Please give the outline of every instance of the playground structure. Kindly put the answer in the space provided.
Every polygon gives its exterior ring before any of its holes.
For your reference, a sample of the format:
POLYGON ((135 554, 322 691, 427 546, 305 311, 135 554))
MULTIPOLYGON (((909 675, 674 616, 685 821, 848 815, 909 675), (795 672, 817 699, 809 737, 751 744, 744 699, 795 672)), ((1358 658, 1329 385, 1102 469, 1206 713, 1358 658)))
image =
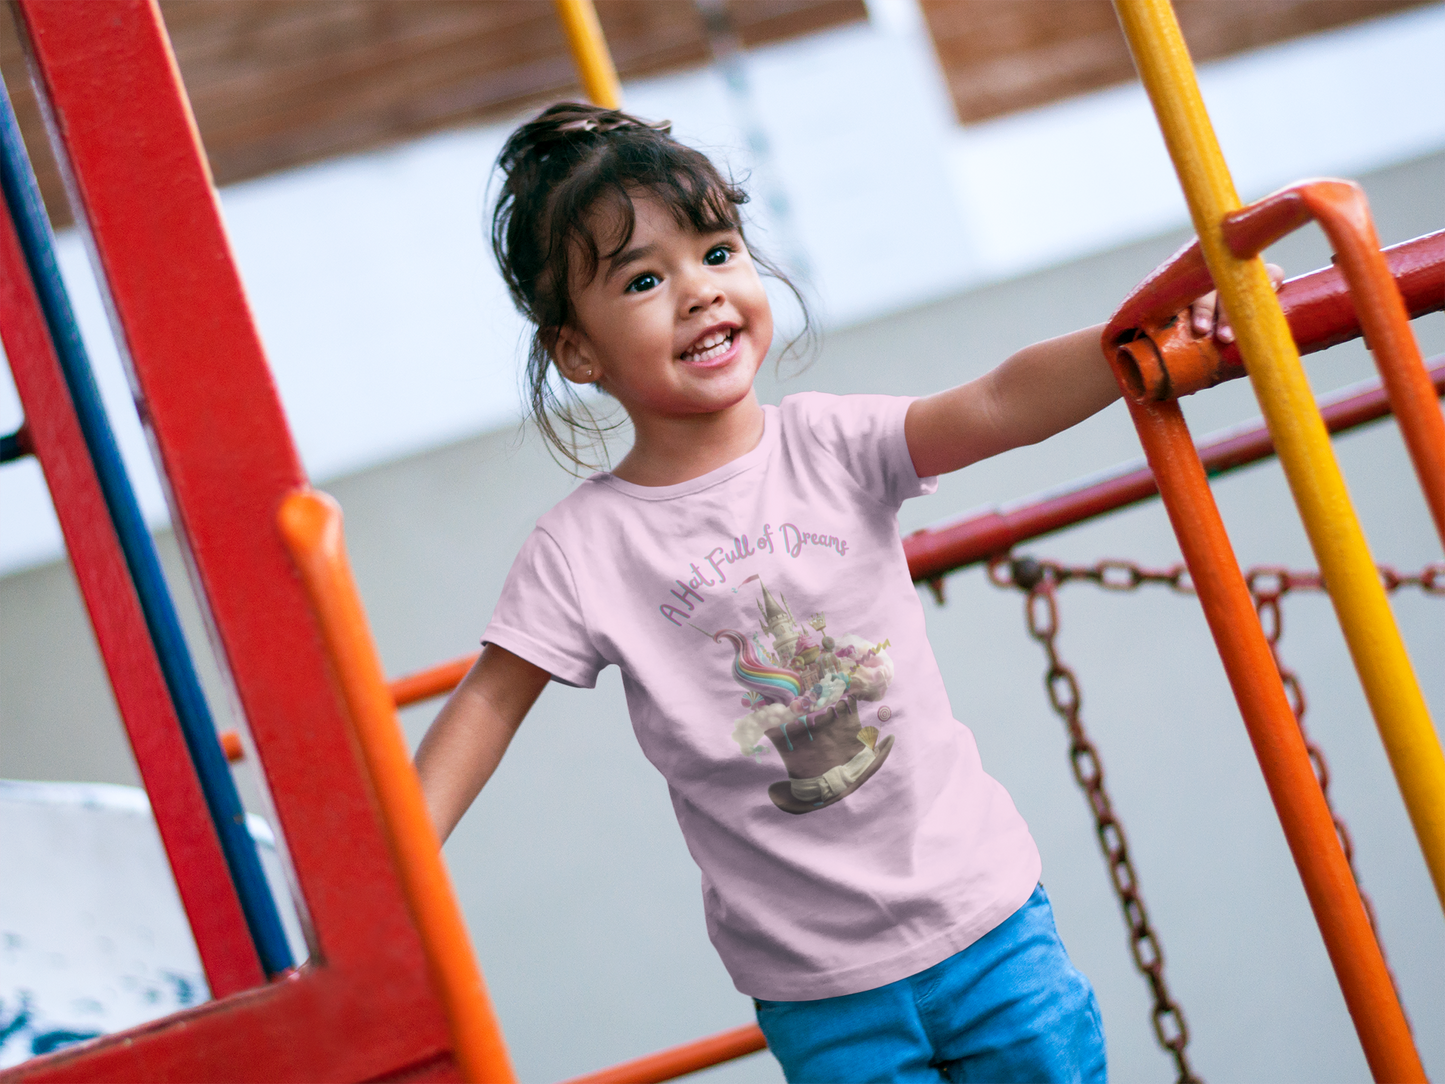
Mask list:
MULTIPOLYGON (((268 897, 247 887, 245 846, 226 835, 225 767, 202 706, 199 722, 173 640, 84 400, 84 375, 33 194, 26 205, 23 176, 6 172, 8 215, 0 228, 1 329, 28 418, 11 447, 40 457, 216 1000, 180 1017, 27 1063, 5 1077, 40 1080, 146 1076, 292 1078, 510 1079, 510 1069, 395 725, 394 706, 453 686, 465 664, 386 687, 345 562, 337 510, 307 489, 244 302, 157 11, 141 2, 119 6, 105 27, 87 8, 23 0, 19 7, 72 179, 76 209, 89 228, 198 578, 272 792, 309 924, 312 960, 297 970, 269 933, 268 897), (314 795, 327 791, 327 823, 316 818, 314 795), (382 1037, 362 1050, 352 1037, 361 1029, 382 1037), (120 81, 146 109, 117 100, 120 81), (352 842, 344 856, 331 845, 339 830, 352 842)), ((1241 327, 1241 351, 1254 380, 1282 384, 1291 402, 1279 409, 1263 391, 1269 427, 1200 451, 1216 471, 1280 449, 1292 474, 1323 476, 1327 519, 1311 530, 1344 626, 1387 654, 1361 664, 1438 890, 1442 886, 1445 787, 1438 743, 1391 630, 1382 588, 1330 470, 1325 433, 1392 412, 1419 419, 1409 437, 1438 525, 1445 445, 1435 400, 1445 386, 1445 365, 1427 370, 1397 333, 1405 317, 1445 305, 1442 235, 1393 250, 1388 268, 1405 301, 1388 284, 1368 302, 1346 260, 1360 315, 1353 319, 1336 271, 1295 279, 1275 302, 1254 262, 1234 254, 1261 246, 1261 217, 1311 200, 1308 191, 1238 210, 1197 99, 1167 3, 1120 3, 1121 16, 1178 160, 1200 152, 1215 190, 1207 199, 1186 184, 1209 270, 1241 327), (1363 325, 1377 354, 1397 352, 1380 389, 1317 411, 1297 382, 1270 377, 1296 350, 1340 340, 1363 325), (1369 322, 1395 298, 1394 332, 1369 322), (1243 330, 1273 318, 1272 339, 1243 330)), ((1212 512, 1205 474, 1169 393, 1188 387, 1175 360, 1179 346, 1159 324, 1205 285, 1200 259, 1187 255, 1129 304, 1105 337, 1153 468, 1036 507, 953 525, 907 540, 914 577, 927 583, 1041 533, 1162 490, 1195 584, 1217 635, 1375 1078, 1424 1079, 1246 586, 1212 512)), ((762 1048, 760 1033, 751 1026, 586 1079, 659 1080, 762 1048)), ((591 96, 605 104, 617 89, 588 6, 562 3, 591 96)), ((1194 366, 1200 387, 1240 371, 1229 351, 1194 366)), ((1378 250, 1368 234, 1356 252, 1378 250)))

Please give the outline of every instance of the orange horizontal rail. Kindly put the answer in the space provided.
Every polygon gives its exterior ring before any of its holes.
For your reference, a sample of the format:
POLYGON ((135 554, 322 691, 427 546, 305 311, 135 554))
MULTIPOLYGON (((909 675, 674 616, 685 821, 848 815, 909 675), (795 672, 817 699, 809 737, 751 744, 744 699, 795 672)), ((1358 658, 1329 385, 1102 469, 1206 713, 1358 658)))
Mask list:
POLYGON ((425 670, 396 679, 390 683, 389 688, 396 707, 403 707, 450 692, 458 685, 480 655, 475 653, 445 662, 425 670))
POLYGON ((757 1025, 751 1024, 568 1080, 565 1084, 658 1084, 766 1049, 766 1040, 757 1025))

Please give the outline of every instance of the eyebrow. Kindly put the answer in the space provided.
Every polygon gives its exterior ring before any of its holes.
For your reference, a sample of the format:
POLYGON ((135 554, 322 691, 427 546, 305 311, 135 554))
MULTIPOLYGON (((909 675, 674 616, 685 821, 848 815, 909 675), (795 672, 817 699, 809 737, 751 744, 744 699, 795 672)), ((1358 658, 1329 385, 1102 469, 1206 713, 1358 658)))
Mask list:
POLYGON ((648 244, 630 248, 609 259, 605 279, 610 279, 626 266, 644 259, 655 251, 656 245, 648 244))

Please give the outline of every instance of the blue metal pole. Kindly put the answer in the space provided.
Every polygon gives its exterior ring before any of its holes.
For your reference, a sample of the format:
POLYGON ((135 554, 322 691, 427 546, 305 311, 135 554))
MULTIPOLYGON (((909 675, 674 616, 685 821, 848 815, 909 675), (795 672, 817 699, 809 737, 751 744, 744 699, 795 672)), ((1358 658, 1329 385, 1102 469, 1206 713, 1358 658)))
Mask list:
POLYGON ((153 542, 143 520, 108 421, 55 256, 53 235, 7 91, 0 83, 0 188, 15 225, 99 482, 145 616, 146 623, 263 967, 271 975, 294 965, 274 899, 264 876, 256 847, 245 826, 244 812, 167 587, 153 542))

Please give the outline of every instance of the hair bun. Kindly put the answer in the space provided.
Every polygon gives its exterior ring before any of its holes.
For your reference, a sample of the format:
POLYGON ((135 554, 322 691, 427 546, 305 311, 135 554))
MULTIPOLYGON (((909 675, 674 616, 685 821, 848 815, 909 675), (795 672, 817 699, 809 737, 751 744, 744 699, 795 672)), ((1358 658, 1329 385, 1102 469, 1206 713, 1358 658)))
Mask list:
POLYGON ((600 115, 584 117, 562 123, 557 128, 557 132, 592 132, 605 133, 617 130, 634 128, 654 130, 662 134, 669 134, 672 126, 669 120, 646 122, 618 111, 613 110, 600 115))
POLYGON ((502 158, 513 161, 529 153, 546 154, 555 144, 575 142, 577 138, 628 130, 650 130, 662 135, 671 133, 671 121, 649 122, 621 111, 578 102, 561 102, 550 107, 530 122, 520 127, 509 140, 502 158))

